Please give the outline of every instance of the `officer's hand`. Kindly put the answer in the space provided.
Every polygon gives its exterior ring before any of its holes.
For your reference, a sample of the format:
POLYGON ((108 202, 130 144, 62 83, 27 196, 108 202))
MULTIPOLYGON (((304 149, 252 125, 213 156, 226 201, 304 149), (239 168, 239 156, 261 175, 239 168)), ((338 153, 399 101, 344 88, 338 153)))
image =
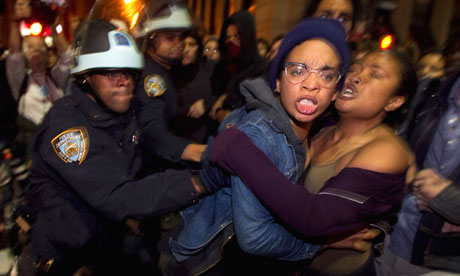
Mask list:
POLYGON ((187 145, 181 155, 181 159, 183 160, 195 162, 200 162, 200 161, 202 158, 203 153, 206 149, 206 145, 200 144, 190 144, 188 145, 187 145))

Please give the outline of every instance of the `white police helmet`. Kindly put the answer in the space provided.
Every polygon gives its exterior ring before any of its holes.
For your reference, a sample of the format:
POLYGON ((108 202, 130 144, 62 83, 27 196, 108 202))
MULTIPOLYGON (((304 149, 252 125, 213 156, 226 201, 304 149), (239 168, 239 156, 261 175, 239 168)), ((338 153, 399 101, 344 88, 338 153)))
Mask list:
POLYGON ((84 23, 79 29, 74 40, 74 63, 70 73, 73 75, 81 75, 92 71, 103 70, 116 70, 123 69, 142 70, 144 65, 144 60, 133 38, 127 33, 119 29, 107 21, 96 19, 92 19, 84 23))
POLYGON ((138 26, 139 27, 134 33, 135 38, 141 38, 153 32, 165 30, 184 30, 182 31, 190 30, 192 26, 192 20, 189 11, 182 1, 172 0, 151 0, 146 7, 148 15, 138 26))

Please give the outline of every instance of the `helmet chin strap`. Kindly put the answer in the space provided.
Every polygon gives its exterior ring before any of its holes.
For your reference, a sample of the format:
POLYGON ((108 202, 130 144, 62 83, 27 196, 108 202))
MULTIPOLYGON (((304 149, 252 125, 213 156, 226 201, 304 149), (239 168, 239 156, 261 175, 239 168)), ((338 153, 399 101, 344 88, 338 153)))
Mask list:
POLYGON ((174 58, 166 57, 159 55, 158 56, 162 61, 170 66, 171 66, 175 65, 179 63, 181 59, 179 58, 174 58))
POLYGON ((151 47, 150 46, 147 50, 148 55, 163 66, 164 67, 169 69, 174 65, 180 62, 180 57, 178 58, 173 58, 167 57, 157 54, 153 48, 151 47))

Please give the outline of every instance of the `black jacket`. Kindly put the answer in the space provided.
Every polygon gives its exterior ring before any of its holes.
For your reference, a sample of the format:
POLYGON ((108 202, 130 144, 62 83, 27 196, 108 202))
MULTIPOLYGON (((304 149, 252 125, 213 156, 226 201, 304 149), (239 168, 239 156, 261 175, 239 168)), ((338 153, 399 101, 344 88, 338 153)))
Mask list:
POLYGON ((416 155, 417 166, 423 169, 423 163, 436 130, 437 130, 438 124, 446 110, 448 105, 447 99, 449 95, 450 89, 459 75, 460 77, 460 72, 457 72, 449 77, 439 85, 431 85, 428 89, 424 91, 424 96, 418 106, 414 107, 414 116, 409 125, 407 137, 409 143, 416 155))
POLYGON ((256 39, 256 30, 253 16, 248 11, 240 11, 235 13, 224 21, 221 29, 219 41, 219 49, 221 53, 221 58, 216 66, 212 77, 213 93, 216 98, 225 93, 229 94, 228 95, 222 106, 225 109, 233 110, 244 105, 244 98, 241 94, 239 89, 240 83, 247 79, 255 78, 263 74, 266 66, 265 60, 258 55, 256 39), (236 24, 241 44, 241 55, 235 60, 227 60, 226 55, 228 50, 225 43, 226 39, 226 30, 230 24, 236 24), (233 71, 228 68, 233 68, 233 71))
POLYGON ((136 88, 133 104, 136 111, 136 116, 138 120, 141 133, 141 138, 140 142, 144 151, 157 161, 162 159, 155 159, 155 157, 164 159, 173 163, 179 162, 182 154, 186 146, 192 143, 190 140, 174 135, 171 131, 178 108, 177 91, 169 72, 147 55, 145 58, 145 67, 136 88))
POLYGON ((205 144, 209 135, 209 129, 211 121, 207 113, 208 113, 210 106, 210 102, 212 98, 212 91, 210 78, 216 62, 203 57, 193 64, 186 66, 179 65, 173 68, 172 72, 174 81, 177 86, 178 92, 178 111, 175 117, 175 122, 173 128, 173 132, 178 135, 186 138, 198 143, 205 144), (203 99, 206 111, 204 115, 199 118, 192 118, 188 116, 188 113, 191 105, 195 103, 198 99, 203 99))
POLYGON ((139 134, 136 122, 131 111, 121 115, 104 110, 74 84, 71 85, 71 95, 60 99, 46 116, 38 131, 33 150, 33 164, 31 169, 29 198, 38 213, 31 235, 31 240, 36 258, 42 260, 53 259, 57 260, 80 253, 83 248, 97 248, 101 238, 105 238, 122 227, 124 219, 129 217, 146 218, 162 214, 193 202, 197 197, 190 179, 191 175, 190 171, 169 171, 139 178, 138 174, 141 166, 141 153, 137 143, 139 134))

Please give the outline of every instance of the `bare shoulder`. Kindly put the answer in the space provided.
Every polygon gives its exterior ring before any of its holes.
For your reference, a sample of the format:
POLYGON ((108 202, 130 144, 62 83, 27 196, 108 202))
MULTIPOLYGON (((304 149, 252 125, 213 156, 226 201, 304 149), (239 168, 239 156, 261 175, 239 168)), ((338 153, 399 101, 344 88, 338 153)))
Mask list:
POLYGON ((407 169, 413 165, 415 159, 413 154, 406 142, 389 130, 391 129, 382 128, 376 136, 361 148, 359 150, 348 164, 347 167, 357 167, 384 173, 398 173, 407 169))

